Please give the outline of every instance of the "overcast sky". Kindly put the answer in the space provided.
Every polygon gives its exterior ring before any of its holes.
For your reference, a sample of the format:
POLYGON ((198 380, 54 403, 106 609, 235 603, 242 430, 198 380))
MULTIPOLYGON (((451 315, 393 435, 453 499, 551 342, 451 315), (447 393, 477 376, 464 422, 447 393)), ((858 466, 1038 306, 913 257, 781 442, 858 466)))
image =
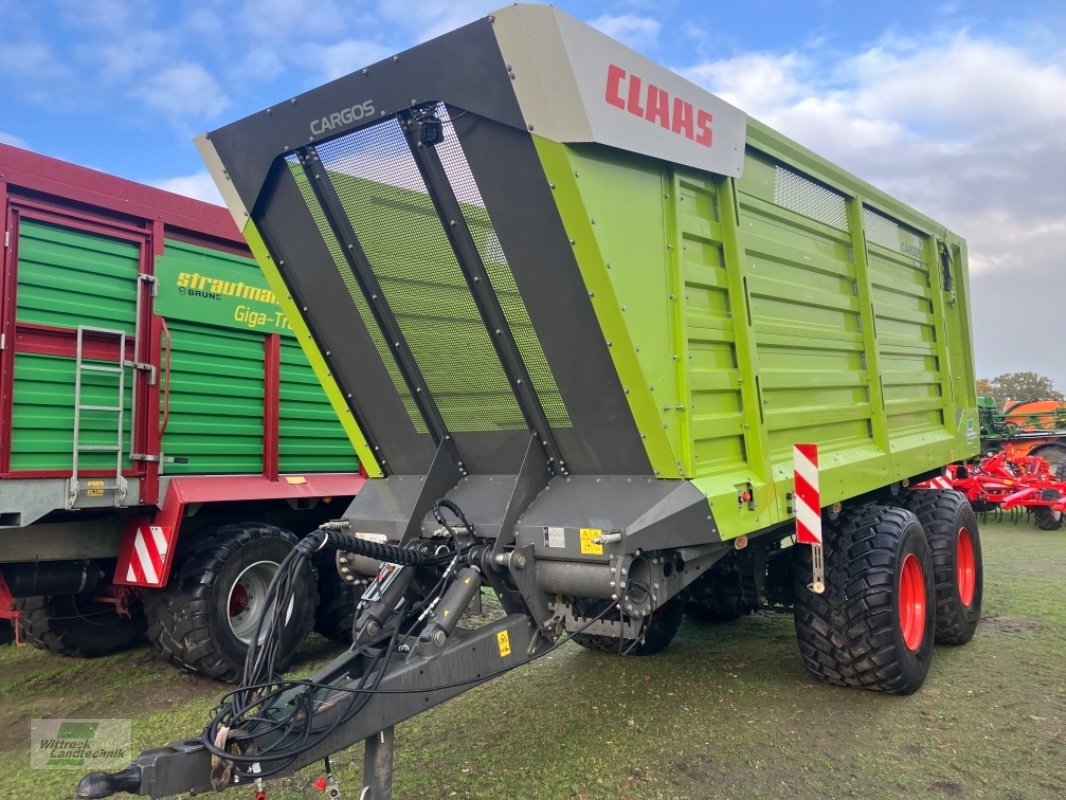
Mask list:
MULTIPOLYGON (((943 223, 969 240, 979 376, 1031 369, 1049 376, 1065 391, 1066 280, 1066 2, 817 0, 583 0, 555 4, 689 78, 943 223)), ((218 197, 191 143, 191 138, 488 13, 503 3, 454 0, 415 3, 329 0, 0 0, 0 141, 217 202, 218 197)))

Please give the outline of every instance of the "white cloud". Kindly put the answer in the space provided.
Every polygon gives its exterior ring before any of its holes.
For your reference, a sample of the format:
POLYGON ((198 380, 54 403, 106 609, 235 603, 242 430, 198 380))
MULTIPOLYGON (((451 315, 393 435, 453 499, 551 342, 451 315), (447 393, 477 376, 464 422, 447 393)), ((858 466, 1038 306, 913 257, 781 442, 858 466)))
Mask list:
POLYGON ((640 49, 654 46, 657 42, 661 27, 660 23, 654 18, 627 13, 620 15, 603 15, 590 22, 593 27, 635 49, 640 49))
POLYGON ((230 73, 233 77, 259 84, 271 81, 284 71, 284 66, 279 56, 275 50, 269 47, 250 47, 230 73))
POLYGON ((113 32, 124 32, 136 30, 150 18, 152 11, 152 4, 143 0, 62 0, 59 4, 60 14, 69 27, 79 30, 91 29, 113 32))
POLYGON ((62 64, 49 47, 43 43, 26 41, 9 43, 0 48, 0 73, 5 73, 20 79, 31 80, 46 80, 63 77, 66 71, 62 64))
POLYGON ((145 69, 168 62, 173 52, 173 37, 161 31, 147 30, 130 32, 105 44, 93 43, 85 45, 83 49, 84 58, 88 61, 95 62, 105 80, 117 82, 129 80, 142 73, 145 69))
POLYGON ((23 148, 28 148, 28 143, 20 137, 0 131, 0 144, 6 144, 23 148))
POLYGON ((704 62, 677 70, 690 80, 714 92, 719 96, 754 116, 763 117, 789 107, 809 94, 810 90, 803 80, 803 74, 808 68, 807 63, 794 54, 775 55, 764 53, 750 53, 735 58, 704 62))
POLYGON ((246 0, 237 17, 255 37, 270 40, 280 40, 309 36, 334 35, 345 29, 345 17, 334 0, 246 0))
POLYGON ((167 178, 150 181, 150 185, 172 192, 219 205, 224 204, 220 194, 213 180, 205 170, 190 175, 167 178))
POLYGON ((378 15, 383 19, 413 32, 416 40, 420 42, 435 37, 483 17, 501 7, 500 0, 454 0, 447 2, 420 5, 415 12, 409 4, 395 2, 391 0, 379 0, 377 5, 378 15))
POLYGON ((1066 104, 1056 101, 1066 97, 1066 72, 1057 64, 1042 65, 1034 62, 1024 51, 960 34, 919 48, 914 43, 889 41, 845 63, 843 69, 853 75, 858 87, 854 98, 857 111, 862 114, 893 117, 916 125, 933 126, 940 131, 961 135, 970 130, 981 132, 1011 128, 1020 121, 1066 118, 1066 104))
POLYGON ((384 58, 394 52, 389 48, 372 41, 347 38, 333 45, 306 45, 301 49, 304 56, 303 62, 315 68, 325 80, 330 80, 350 73, 384 58))
POLYGON ((228 107, 230 101, 211 74, 200 63, 184 62, 158 72, 132 91, 132 95, 140 99, 148 105, 163 112, 176 124, 215 117, 228 107))

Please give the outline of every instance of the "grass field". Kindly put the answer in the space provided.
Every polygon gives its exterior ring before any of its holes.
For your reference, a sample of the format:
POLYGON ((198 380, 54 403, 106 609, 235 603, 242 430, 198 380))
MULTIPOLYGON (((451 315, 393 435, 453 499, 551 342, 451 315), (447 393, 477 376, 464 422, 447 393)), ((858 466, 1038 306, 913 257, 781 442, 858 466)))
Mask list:
MULTIPOLYGON (((929 679, 917 695, 901 698, 823 686, 808 679, 795 647, 791 616, 758 614, 728 625, 701 625, 688 620, 668 652, 641 659, 586 652, 573 644, 397 727, 395 800, 555 798, 601 799, 754 800, 761 798, 887 800, 948 797, 1017 800, 1066 798, 1066 532, 1041 532, 1030 524, 986 523, 982 527, 986 574, 984 618, 972 643, 960 648, 938 647, 929 679)), ((68 660, 24 648, 0 647, 0 799, 71 798, 80 771, 31 769, 28 750, 30 718, 131 717, 135 751, 199 733, 224 686, 179 673, 156 660, 148 646, 95 661, 68 660)), ((314 769, 272 785, 269 800, 323 797, 309 785, 321 773, 314 769)), ((345 798, 359 797, 362 748, 358 745, 336 757, 345 798)), ((335 646, 313 639, 300 669, 308 669, 335 653, 335 646)), ((250 798, 253 790, 244 786, 221 796, 250 798)))

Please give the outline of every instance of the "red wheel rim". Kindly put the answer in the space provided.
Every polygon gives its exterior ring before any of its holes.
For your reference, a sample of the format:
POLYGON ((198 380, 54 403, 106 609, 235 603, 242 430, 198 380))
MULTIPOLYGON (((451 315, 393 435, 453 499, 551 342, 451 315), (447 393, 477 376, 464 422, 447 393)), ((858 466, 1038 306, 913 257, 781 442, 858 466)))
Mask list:
POLYGON ((898 607, 901 630, 904 642, 910 651, 917 652, 923 640, 925 628, 926 612, 926 596, 923 570, 916 556, 912 553, 905 557, 901 573, 898 597, 898 607))
POLYGON ((246 588, 241 584, 237 584, 233 589, 230 597, 229 606, 229 617, 235 617, 241 614, 248 606, 248 594, 246 588))
POLYGON ((966 527, 961 527, 958 534, 956 548, 956 578, 960 600, 964 606, 969 607, 973 603, 976 587, 976 559, 972 535, 966 527))

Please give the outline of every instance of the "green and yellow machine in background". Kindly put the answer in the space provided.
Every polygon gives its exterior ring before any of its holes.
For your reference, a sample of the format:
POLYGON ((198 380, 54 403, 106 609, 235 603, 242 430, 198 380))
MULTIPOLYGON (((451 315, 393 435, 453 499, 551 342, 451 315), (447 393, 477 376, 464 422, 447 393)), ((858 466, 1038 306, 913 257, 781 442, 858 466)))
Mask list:
MULTIPOLYGON (((241 780, 292 770, 364 738, 367 742, 367 797, 388 797, 392 725, 572 638, 588 647, 645 655, 668 645, 687 602, 694 614, 720 620, 766 603, 794 607, 801 655, 812 674, 828 682, 907 694, 922 685, 935 640, 959 644, 972 637, 982 601, 980 547, 973 512, 960 494, 930 488, 926 481, 979 448, 965 243, 945 228, 553 7, 517 5, 200 138, 201 151, 337 409, 350 427, 369 480, 342 518, 309 536, 300 548, 335 548, 342 577, 376 576, 354 625, 354 648, 304 685, 273 683, 277 693, 230 706, 209 726, 202 745, 146 753, 122 779, 153 796, 210 786, 210 754, 241 780), (799 486, 792 471, 798 443, 815 455, 813 524, 826 530, 813 548, 792 544, 799 486), (507 616, 471 632, 455 623, 481 585, 499 595, 507 616), (293 718, 310 690, 320 711, 293 718)), ((118 778, 90 775, 83 796, 104 796, 118 778)), ((246 664, 245 689, 269 677, 268 660, 246 664)))

